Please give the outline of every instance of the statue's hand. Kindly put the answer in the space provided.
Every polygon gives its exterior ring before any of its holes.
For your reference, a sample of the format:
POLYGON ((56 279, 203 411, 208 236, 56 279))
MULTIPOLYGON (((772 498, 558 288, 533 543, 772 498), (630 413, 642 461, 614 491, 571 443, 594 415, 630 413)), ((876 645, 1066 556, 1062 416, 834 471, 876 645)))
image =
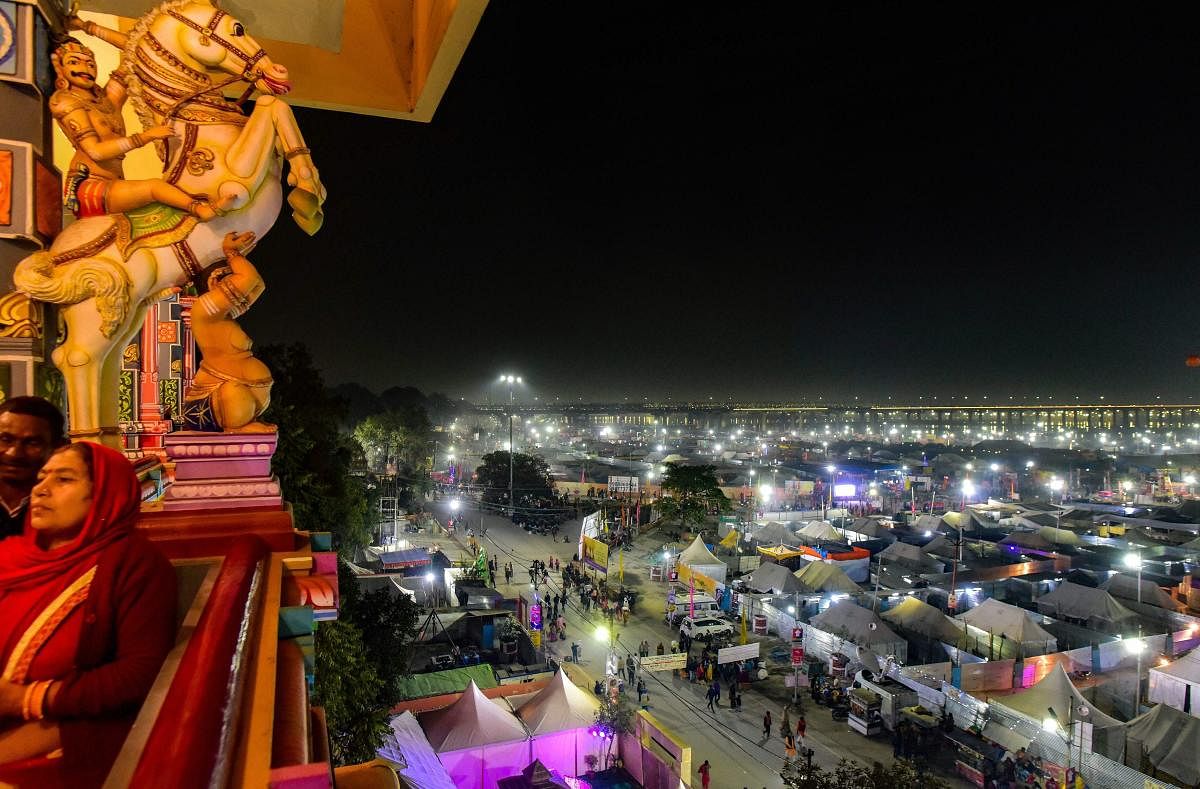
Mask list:
POLYGON ((243 232, 230 232, 223 238, 222 245, 222 249, 227 257, 235 254, 244 255, 253 247, 257 240, 255 233, 251 231, 243 232))
POLYGON ((174 130, 170 126, 161 125, 151 127, 141 132, 141 137, 148 142, 159 140, 172 139, 177 136, 174 130))
POLYGON ((84 31, 86 28, 86 22, 73 14, 64 20, 67 31, 84 31))

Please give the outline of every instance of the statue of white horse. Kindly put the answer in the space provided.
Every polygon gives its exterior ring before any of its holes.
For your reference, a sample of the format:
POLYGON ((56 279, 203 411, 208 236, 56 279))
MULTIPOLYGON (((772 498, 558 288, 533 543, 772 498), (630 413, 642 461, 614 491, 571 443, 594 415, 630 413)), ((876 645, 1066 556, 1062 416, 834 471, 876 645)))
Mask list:
POLYGON ((164 178, 190 194, 206 196, 226 212, 210 222, 179 225, 187 237, 174 240, 168 232, 130 245, 128 228, 111 215, 80 219, 65 229, 47 251, 36 253, 19 264, 13 278, 17 289, 38 300, 60 305, 66 325, 66 339, 52 354, 65 378, 72 438, 96 438, 118 445, 117 404, 121 352, 141 326, 147 307, 172 287, 184 284, 209 265, 223 258, 221 240, 229 231, 252 232, 261 239, 276 221, 282 203, 281 170, 285 158, 289 164, 290 203, 296 223, 310 235, 320 229, 325 191, 289 105, 276 97, 290 91, 287 68, 273 62, 238 20, 207 3, 194 0, 170 0, 144 16, 128 34, 123 59, 129 94, 144 126, 170 124, 178 137, 156 143, 164 163, 164 178), (242 81, 261 93, 249 117, 221 94, 221 88, 242 81))

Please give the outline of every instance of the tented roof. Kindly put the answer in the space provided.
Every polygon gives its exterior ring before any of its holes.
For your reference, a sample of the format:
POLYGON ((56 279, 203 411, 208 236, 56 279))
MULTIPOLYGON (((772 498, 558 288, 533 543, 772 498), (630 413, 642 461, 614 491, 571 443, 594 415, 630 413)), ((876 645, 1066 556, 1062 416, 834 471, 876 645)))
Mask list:
POLYGON ((1196 758, 1200 750, 1200 719, 1165 704, 1159 704, 1151 710, 1126 724, 1126 740, 1128 749, 1138 744, 1155 769, 1166 773, 1186 785, 1193 786, 1200 782, 1200 759, 1196 758))
POLYGON ((923 552, 930 553, 953 547, 943 534, 939 534, 927 543, 920 547, 923 552))
POLYGON ((420 725, 411 712, 407 711, 390 719, 391 736, 387 737, 378 752, 380 756, 402 767, 397 770, 405 785, 417 789, 456 789, 456 785, 440 761, 420 725))
POLYGON ((1134 613, 1120 604, 1107 592, 1100 589, 1065 581, 1052 591, 1036 599, 1039 611, 1052 616, 1073 618, 1104 623, 1115 623, 1136 617, 1134 613))
POLYGON ((821 613, 810 620, 812 625, 826 632, 838 634, 844 631, 848 639, 857 645, 870 648, 876 645, 890 645, 904 640, 888 627, 886 623, 870 610, 849 600, 840 600, 821 613))
POLYGON ((952 644, 958 643, 962 635, 962 628, 937 608, 914 597, 906 597, 900 604, 882 614, 882 619, 904 630, 952 644))
POLYGON ((826 540, 842 542, 846 541, 843 535, 827 521, 812 521, 797 531, 796 535, 809 541, 820 540, 826 540))
POLYGON ((857 593, 862 591, 860 587, 851 580, 841 568, 821 561, 811 561, 804 567, 794 573, 804 588, 810 591, 819 591, 839 593, 857 593))
POLYGON ((422 719, 423 727, 431 745, 437 753, 442 753, 493 744, 529 739, 523 724, 513 715, 486 697, 472 680, 457 701, 446 708, 428 713, 422 719))
POLYGON ((1012 532, 1006 537, 1000 540, 1000 544, 1007 545, 1012 545, 1027 548, 1043 550, 1053 550, 1053 545, 1038 533, 1034 532, 1012 532))
POLYGON ((471 666, 424 673, 403 675, 397 681, 401 699, 406 700, 450 693, 462 692, 472 682, 485 689, 498 686, 491 664, 479 664, 471 666))
POLYGON ((1071 719, 1072 709, 1078 710, 1082 706, 1089 707, 1088 721, 1098 728, 1106 728, 1120 725, 1119 721, 1099 710, 1078 691, 1071 681, 1061 663, 1056 663, 1053 669, 1037 683, 1023 691, 1011 695, 989 698, 989 703, 997 704, 1020 713, 1040 724, 1048 715, 1048 709, 1053 709, 1060 724, 1065 726, 1071 719))
POLYGON ((951 530, 950 526, 944 522, 943 518, 937 516, 927 515, 921 515, 910 525, 913 530, 922 532, 926 531, 941 532, 947 532, 951 530))
POLYGON ((772 562, 762 564, 751 573, 742 579, 748 588, 764 592, 771 592, 777 594, 784 594, 804 590, 804 586, 788 567, 772 562))
POLYGON ((798 546, 800 542, 793 533, 783 522, 769 522, 749 535, 751 543, 759 545, 777 545, 781 543, 792 546, 798 546))
POLYGON ((691 545, 680 554, 679 562, 687 566, 698 565, 709 565, 724 564, 707 547, 700 536, 697 536, 691 545))
POLYGON ((1055 637, 1035 623, 1024 609, 989 598, 976 607, 956 616, 956 619, 992 634, 1001 635, 1020 643, 1028 643, 1056 641, 1055 637))
POLYGON ((942 563, 926 554, 922 549, 916 546, 898 541, 890 545, 878 554, 884 563, 895 562, 926 572, 939 573, 944 569, 942 563))
POLYGON ((532 735, 563 731, 590 726, 595 722, 595 714, 601 705, 595 697, 574 685, 560 668, 547 685, 518 708, 517 714, 532 735))
POLYGON ((1038 535, 1043 539, 1052 544, 1063 546, 1077 546, 1084 543, 1075 532, 1068 529, 1058 528, 1047 526, 1042 528, 1038 531, 1038 535))
POLYGON ((848 529, 858 534, 868 537, 877 537, 890 535, 892 530, 885 522, 878 518, 856 518, 848 529))
MULTIPOLYGON (((1185 607, 1174 599, 1157 584, 1149 580, 1141 580, 1141 602, 1169 610, 1180 611, 1185 607)), ((1138 600, 1138 582, 1136 577, 1125 574, 1114 574, 1101 584, 1100 588, 1105 590, 1115 597, 1130 600, 1138 600)))
MULTIPOLYGON (((1200 684, 1200 648, 1190 652, 1186 655, 1164 666, 1151 668, 1151 670, 1180 679, 1192 684, 1200 684)), ((1198 703, 1193 700, 1193 704, 1198 703)))

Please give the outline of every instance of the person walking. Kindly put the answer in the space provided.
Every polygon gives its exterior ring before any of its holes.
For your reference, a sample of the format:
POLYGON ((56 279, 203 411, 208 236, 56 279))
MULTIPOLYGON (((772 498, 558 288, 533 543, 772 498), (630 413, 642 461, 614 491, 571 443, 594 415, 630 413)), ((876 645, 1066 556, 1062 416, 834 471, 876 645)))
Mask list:
MULTIPOLYGON (((665 649, 663 643, 660 641, 657 646, 656 650, 656 654, 660 656, 665 654, 665 649)), ((674 653, 679 650, 673 650, 674 653)))
POLYGON ((711 778, 710 776, 711 768, 708 760, 705 760, 698 769, 698 773, 701 775, 702 789, 709 789, 711 778))
POLYGON ((580 645, 578 641, 574 641, 571 645, 572 657, 572 662, 579 664, 580 660, 581 653, 581 649, 580 645))
POLYGON ((710 711, 715 713, 714 701, 719 698, 718 693, 711 685, 706 693, 707 703, 707 707, 710 711))
POLYGON ((637 684, 638 700, 639 704, 642 704, 644 709, 643 699, 648 697, 648 691, 645 682, 643 678, 639 678, 637 684))
POLYGON ((797 754, 796 747, 796 740, 790 729, 784 738, 785 750, 785 764, 789 763, 795 759, 797 754))
POLYGON ((805 746, 806 726, 806 720, 803 714, 801 714, 796 725, 796 736, 798 745, 802 750, 805 746))
POLYGON ((764 713, 763 724, 763 736, 765 740, 770 737, 773 721, 770 711, 768 710, 764 713))
POLYGON ((785 739, 792 734, 792 730, 788 708, 785 707, 782 719, 780 723, 780 736, 785 739))

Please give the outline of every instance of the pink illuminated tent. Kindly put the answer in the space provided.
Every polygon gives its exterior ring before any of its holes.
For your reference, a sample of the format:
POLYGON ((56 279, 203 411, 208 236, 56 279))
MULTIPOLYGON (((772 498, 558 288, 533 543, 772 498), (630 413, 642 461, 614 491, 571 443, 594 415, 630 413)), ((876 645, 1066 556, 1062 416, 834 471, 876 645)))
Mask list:
POLYGON ((457 701, 448 707, 424 714, 420 722, 432 747, 459 789, 493 789, 500 778, 517 774, 531 761, 529 735, 524 726, 509 710, 507 703, 489 700, 472 681, 457 701))
POLYGON ((573 684, 561 668, 545 687, 518 706, 517 714, 533 737, 532 755, 550 769, 567 776, 581 775, 588 769, 584 758, 589 754, 601 754, 604 744, 589 732, 600 704, 594 696, 573 684))

